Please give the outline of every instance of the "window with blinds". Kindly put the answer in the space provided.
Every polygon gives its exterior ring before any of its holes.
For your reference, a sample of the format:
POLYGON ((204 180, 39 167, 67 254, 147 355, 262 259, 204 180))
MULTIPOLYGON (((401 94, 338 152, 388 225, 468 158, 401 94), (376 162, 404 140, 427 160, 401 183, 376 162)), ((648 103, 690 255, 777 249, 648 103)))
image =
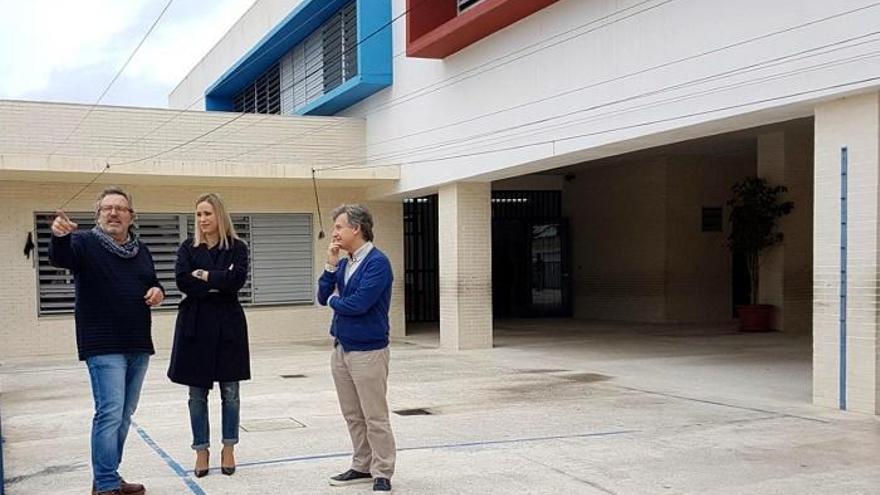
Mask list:
MULTIPOLYGON (((239 236, 250 245, 250 268, 246 283, 238 295, 243 305, 312 303, 314 299, 312 225, 311 214, 233 214, 233 222, 239 236)), ((176 288, 174 270, 178 245, 193 233, 194 223, 192 214, 155 214, 145 213, 138 215, 137 231, 140 238, 148 247, 153 257, 158 278, 166 290, 166 298, 161 307, 176 307, 183 295, 176 288)), ((71 314, 74 308, 74 289, 73 276, 69 271, 51 266, 48 259, 48 246, 51 235, 50 225, 54 218, 53 213, 35 213, 37 253, 37 286, 39 302, 38 315, 71 314)), ((67 214, 83 231, 94 227, 94 214, 85 212, 67 214)))
POLYGON ((243 89, 234 97, 234 111, 239 112, 293 114, 357 75, 357 53, 358 43, 356 2, 352 1, 326 21, 310 35, 284 55, 254 82, 243 89))
POLYGON ((477 4, 483 0, 458 0, 458 12, 460 13, 477 4))

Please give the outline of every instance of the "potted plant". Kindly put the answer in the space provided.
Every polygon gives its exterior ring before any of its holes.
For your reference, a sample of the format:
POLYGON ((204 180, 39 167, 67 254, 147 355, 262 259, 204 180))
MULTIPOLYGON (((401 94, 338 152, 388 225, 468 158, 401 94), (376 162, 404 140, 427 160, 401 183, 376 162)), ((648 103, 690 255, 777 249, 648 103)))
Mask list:
POLYGON ((765 304, 758 304, 761 259, 764 252, 783 241, 784 235, 778 229, 778 219, 790 213, 795 205, 790 201, 783 201, 783 197, 787 190, 786 186, 769 184, 765 179, 757 177, 749 177, 735 184, 732 188, 732 198, 726 203, 730 208, 729 217, 731 228, 728 238, 728 246, 732 252, 744 257, 749 275, 750 283, 750 305, 742 305, 737 308, 742 331, 767 331, 772 329, 774 306, 765 304))

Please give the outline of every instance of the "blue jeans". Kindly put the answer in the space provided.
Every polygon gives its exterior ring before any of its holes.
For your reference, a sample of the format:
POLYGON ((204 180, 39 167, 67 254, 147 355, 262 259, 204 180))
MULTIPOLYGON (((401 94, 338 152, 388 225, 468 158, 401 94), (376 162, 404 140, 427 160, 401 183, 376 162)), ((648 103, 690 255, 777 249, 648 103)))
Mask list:
POLYGON ((129 353, 127 354, 110 354, 93 356, 86 359, 95 406, 91 437, 91 450, 94 484, 97 491, 105 491, 119 489, 121 481, 117 471, 122 459, 124 445, 131 421, 131 417, 137 406, 142 386, 149 362, 149 353, 129 353))
MULTIPOLYGON (((192 449, 197 450, 203 450, 209 448, 210 444, 208 401, 207 400, 210 389, 190 386, 189 391, 189 408, 193 439, 192 449)), ((234 445, 238 443, 238 437, 240 414, 239 381, 220 382, 220 389, 222 405, 222 444, 227 445, 234 445)))

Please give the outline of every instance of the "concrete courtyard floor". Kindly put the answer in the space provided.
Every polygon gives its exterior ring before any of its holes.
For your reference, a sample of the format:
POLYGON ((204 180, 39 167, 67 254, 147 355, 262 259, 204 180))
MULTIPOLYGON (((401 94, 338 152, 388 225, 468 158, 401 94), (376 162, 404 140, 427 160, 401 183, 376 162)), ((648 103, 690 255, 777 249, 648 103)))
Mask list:
MULTIPOLYGON (((653 326, 558 320, 496 321, 496 347, 490 350, 455 352, 440 349, 436 327, 417 327, 409 337, 393 343, 389 401, 393 410, 425 409, 430 415, 391 415, 399 449, 394 493, 675 494, 880 494, 880 421, 875 417, 811 406, 811 346, 809 337, 780 334, 740 334, 731 326, 653 326)), ((350 446, 329 373, 329 342, 324 341, 252 346, 253 380, 242 385, 242 439, 237 449, 238 471, 230 478, 215 469, 201 480, 193 477, 186 389, 166 380, 168 350, 160 350, 151 362, 121 471, 126 478, 147 484, 149 494, 369 494, 369 484, 337 489, 327 486, 327 477, 348 468, 350 446)), ((4 361, 0 367, 0 394, 6 491, 9 495, 40 493, 88 493, 90 485, 89 438, 92 405, 86 368, 72 356, 4 361)), ((212 468, 219 465, 219 396, 212 392, 212 468)))

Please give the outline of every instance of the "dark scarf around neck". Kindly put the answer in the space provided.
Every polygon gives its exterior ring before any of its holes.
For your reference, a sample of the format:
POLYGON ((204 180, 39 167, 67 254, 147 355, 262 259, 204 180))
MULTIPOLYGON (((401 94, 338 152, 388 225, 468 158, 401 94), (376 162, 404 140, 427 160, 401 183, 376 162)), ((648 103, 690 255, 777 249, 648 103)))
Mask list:
POLYGON ((90 232, 97 237, 103 247, 108 251, 122 258, 129 259, 137 256, 139 249, 139 245, 137 237, 131 234, 124 244, 118 244, 114 238, 101 229, 99 225, 95 225, 90 232))

